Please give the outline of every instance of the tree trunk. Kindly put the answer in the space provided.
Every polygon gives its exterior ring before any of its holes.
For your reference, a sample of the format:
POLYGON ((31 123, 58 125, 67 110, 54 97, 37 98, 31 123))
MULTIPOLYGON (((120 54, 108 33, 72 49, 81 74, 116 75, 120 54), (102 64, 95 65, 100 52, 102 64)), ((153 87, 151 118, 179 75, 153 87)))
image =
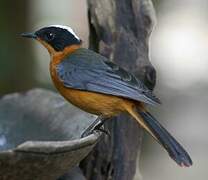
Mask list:
MULTIPOLYGON (((107 57, 121 66, 135 74, 139 78, 151 89, 154 87, 156 79, 156 73, 149 60, 149 50, 148 45, 149 39, 154 23, 154 9, 150 0, 88 0, 89 12, 90 36, 90 48, 95 50, 107 57)), ((98 144, 93 151, 80 165, 85 175, 88 180, 129 180, 133 179, 136 169, 137 155, 141 152, 142 131, 133 119, 126 115, 122 115, 108 122, 104 125, 110 130, 111 137, 103 136, 103 138, 98 144)))

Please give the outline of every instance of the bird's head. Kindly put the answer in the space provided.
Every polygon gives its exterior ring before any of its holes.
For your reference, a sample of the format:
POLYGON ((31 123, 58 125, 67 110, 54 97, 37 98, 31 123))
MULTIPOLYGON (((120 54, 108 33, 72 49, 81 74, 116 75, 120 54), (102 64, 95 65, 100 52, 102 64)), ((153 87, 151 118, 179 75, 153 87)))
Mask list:
POLYGON ((78 37, 70 27, 59 25, 52 25, 50 26, 44 27, 32 33, 23 33, 22 36, 28 38, 36 39, 37 40, 45 47, 46 47, 50 54, 52 54, 52 55, 59 52, 70 51, 71 49, 71 51, 80 47, 82 43, 81 39, 78 37))

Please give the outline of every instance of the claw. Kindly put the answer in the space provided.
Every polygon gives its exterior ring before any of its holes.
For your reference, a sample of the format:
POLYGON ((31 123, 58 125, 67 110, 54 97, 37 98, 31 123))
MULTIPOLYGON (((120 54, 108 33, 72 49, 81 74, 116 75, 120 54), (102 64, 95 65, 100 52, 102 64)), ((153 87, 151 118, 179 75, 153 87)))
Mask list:
POLYGON ((110 136, 110 132, 109 131, 104 129, 103 125, 105 121, 105 118, 104 120, 102 116, 100 117, 98 117, 86 130, 82 133, 81 138, 88 136, 91 134, 92 134, 96 131, 99 131, 104 133, 109 136, 110 136))
POLYGON ((110 132, 108 129, 105 129, 101 127, 95 127, 94 131, 95 130, 96 131, 97 130, 109 136, 110 137, 111 137, 110 132))

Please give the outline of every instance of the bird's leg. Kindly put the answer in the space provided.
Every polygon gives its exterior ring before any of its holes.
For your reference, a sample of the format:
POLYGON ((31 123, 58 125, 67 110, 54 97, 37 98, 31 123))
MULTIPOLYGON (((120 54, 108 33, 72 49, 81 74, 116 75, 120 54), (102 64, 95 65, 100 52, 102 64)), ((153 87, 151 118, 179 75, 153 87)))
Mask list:
POLYGON ((110 135, 109 131, 104 129, 103 125, 107 119, 108 118, 104 117, 101 115, 102 116, 98 116, 96 120, 95 118, 95 121, 83 132, 81 136, 82 138, 87 136, 91 134, 95 131, 100 131, 108 135, 110 135))
POLYGON ((110 136, 110 133, 108 129, 105 129, 104 124, 108 118, 104 117, 106 118, 102 117, 100 120, 100 124, 99 122, 95 127, 94 130, 98 130, 104 133, 109 136, 110 136))

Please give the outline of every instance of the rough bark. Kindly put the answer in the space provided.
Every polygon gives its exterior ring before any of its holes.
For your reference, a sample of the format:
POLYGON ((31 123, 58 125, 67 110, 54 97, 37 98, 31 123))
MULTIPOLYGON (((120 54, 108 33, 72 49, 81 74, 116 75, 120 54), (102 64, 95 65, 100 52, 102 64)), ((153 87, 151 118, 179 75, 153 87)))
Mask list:
MULTIPOLYGON (((149 60, 149 49, 148 45, 149 39, 154 23, 154 9, 150 0, 88 0, 89 12, 90 36, 90 47, 95 50, 114 61, 121 66, 135 74, 139 78, 151 89, 154 87, 156 78, 156 73, 149 60)), ((80 165, 87 179, 92 180, 129 180, 133 179, 136 169, 137 156, 141 151, 142 132, 136 122, 126 115, 122 115, 110 121, 106 122, 106 126, 110 131, 112 137, 103 136, 103 138, 97 145, 94 150, 80 165)))

